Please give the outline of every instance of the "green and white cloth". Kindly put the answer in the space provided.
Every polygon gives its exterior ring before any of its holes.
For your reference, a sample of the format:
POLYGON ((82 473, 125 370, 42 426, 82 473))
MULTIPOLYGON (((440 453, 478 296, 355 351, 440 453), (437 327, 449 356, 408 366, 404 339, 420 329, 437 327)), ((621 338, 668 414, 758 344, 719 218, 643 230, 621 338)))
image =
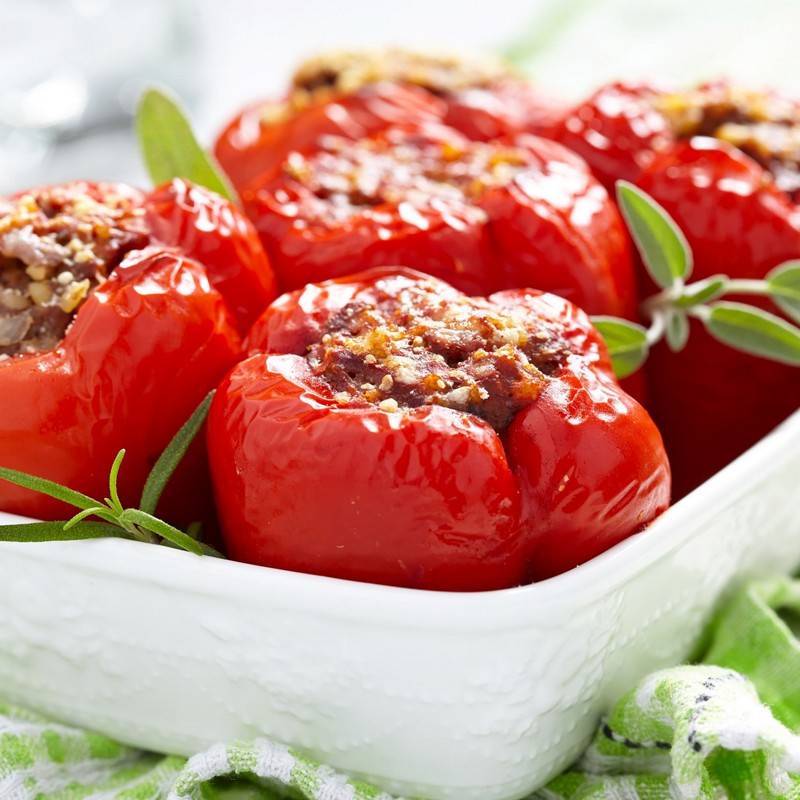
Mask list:
MULTIPOLYGON (((538 800, 665 800, 777 798, 800 798, 800 644, 793 631, 800 619, 800 581, 778 578, 751 584, 732 599, 715 620, 703 664, 670 668, 649 676, 620 701, 600 724, 594 740, 577 764, 532 796, 538 800)), ((96 734, 57 724, 24 709, 0 703, 0 800, 270 800, 287 795, 310 800, 392 800, 373 787, 350 779, 288 747, 267 740, 217 745, 189 759, 145 753, 96 734)))

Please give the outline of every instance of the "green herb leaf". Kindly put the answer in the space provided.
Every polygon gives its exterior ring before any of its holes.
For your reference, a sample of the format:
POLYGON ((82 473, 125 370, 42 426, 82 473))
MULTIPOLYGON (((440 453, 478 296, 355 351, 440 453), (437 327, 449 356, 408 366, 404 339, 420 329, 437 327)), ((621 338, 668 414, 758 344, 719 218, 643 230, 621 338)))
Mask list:
POLYGON ((198 522, 192 522, 187 527, 186 534, 196 541, 200 541, 201 536, 203 532, 202 529, 202 523, 198 522))
POLYGON ((121 449, 118 453, 112 465, 109 476, 109 484, 110 498, 106 498, 107 505, 112 508, 119 514, 123 509, 118 493, 117 481, 120 468, 125 455, 125 449, 121 449))
POLYGON ((154 87, 145 90, 140 99, 136 116, 136 127, 142 153, 149 174, 156 186, 180 177, 207 188, 238 204, 239 199, 224 173, 213 157, 203 149, 196 138, 186 115, 176 99, 163 89, 154 87))
POLYGON ((618 202, 624 219, 645 264, 654 281, 663 288, 668 288, 674 285, 676 281, 688 278, 692 269, 692 258, 691 251, 685 237, 676 224, 663 208, 644 192, 628 182, 618 181, 616 185, 618 202))
MULTIPOLYGON (((157 543, 158 537, 175 546, 199 555, 222 557, 218 551, 198 541, 200 525, 192 525, 188 534, 155 517, 147 510, 122 508, 117 489, 118 474, 125 454, 125 449, 119 451, 111 467, 109 478, 110 497, 105 500, 105 505, 87 496, 64 487, 59 484, 18 471, 0 467, 0 477, 18 485, 43 493, 78 507, 80 511, 67 521, 57 522, 37 522, 0 526, 0 541, 48 541, 93 538, 111 536, 157 543), (88 522, 86 517, 98 516, 104 522, 88 522)), ((204 422, 214 393, 211 392, 177 433, 155 465, 143 490, 142 503, 155 507, 166 483, 204 422)))
POLYGON ((120 521, 132 523, 163 538, 196 555, 203 555, 203 549, 197 541, 187 534, 159 519, 141 510, 131 508, 124 511, 120 516, 120 521))
POLYGON ((92 508, 98 505, 96 501, 88 496, 65 487, 57 483, 22 472, 6 468, 0 467, 0 478, 22 487, 41 493, 82 509, 92 508))
POLYGON ((227 557, 217 550, 209 545, 200 541, 199 544, 203 555, 209 556, 222 559, 226 559, 227 557))
MULTIPOLYGON (((197 542, 202 551, 202 555, 218 558, 225 560, 227 557, 209 545, 202 542, 197 542)), ((166 539, 161 541, 161 545, 175 549, 183 550, 184 548, 166 539)))
POLYGON ((36 522, 0 525, 0 541, 9 542, 39 542, 77 540, 111 537, 131 539, 131 534, 114 525, 103 522, 82 521, 66 529, 67 521, 55 521, 53 522, 36 522))
POLYGON ((724 275, 717 275, 688 285, 680 296, 674 300, 674 306, 681 308, 685 308, 708 302, 716 298, 725 293, 728 277, 724 275))
POLYGON ((646 329, 639 325, 619 318, 602 316, 594 316, 592 321, 608 347, 615 374, 620 378, 624 378, 637 370, 644 362, 648 355, 649 347, 646 329))
POLYGON ((108 507, 99 505, 94 507, 80 511, 64 524, 64 529, 68 530, 78 524, 86 518, 92 516, 97 516, 111 524, 115 524, 115 516, 109 512, 108 507))
POLYGON ((214 395, 213 390, 204 399, 184 425, 179 430, 162 453, 151 470, 142 492, 139 506, 142 512, 153 515, 164 488, 207 418, 210 405, 214 395))
POLYGON ((794 260, 785 263, 777 267, 766 276, 767 288, 772 299, 786 314, 796 322, 800 323, 800 261, 794 260))
POLYGON ((690 331, 688 318, 685 312, 674 309, 670 312, 667 322, 666 331, 666 338, 669 348, 674 352, 679 352, 683 350, 688 340, 690 331))
POLYGON ((720 302, 708 307, 708 311, 701 318, 709 333, 720 341, 742 351, 794 366, 800 366, 800 329, 777 316, 753 307, 742 304, 727 302, 720 302))

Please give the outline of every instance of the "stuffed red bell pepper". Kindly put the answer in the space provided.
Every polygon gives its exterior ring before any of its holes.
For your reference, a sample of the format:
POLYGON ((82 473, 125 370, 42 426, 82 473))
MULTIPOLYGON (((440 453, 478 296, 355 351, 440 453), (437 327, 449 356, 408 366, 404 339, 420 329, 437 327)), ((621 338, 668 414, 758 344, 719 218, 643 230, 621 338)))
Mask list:
POLYGON ((253 327, 247 345, 257 353, 234 368, 215 395, 208 422, 208 444, 220 517, 229 554, 238 560, 349 579, 436 590, 494 590, 553 575, 583 562, 648 524, 669 503, 669 469, 659 434, 646 412, 615 383, 604 344, 584 313, 564 299, 527 288, 472 299, 443 282, 407 269, 382 268, 304 288, 280 297, 253 327))
MULTIPOLYGON (((241 354, 241 342, 235 323, 245 326, 257 309, 247 292, 266 302, 272 292, 267 263, 253 232, 240 213, 218 197, 178 180, 150 195, 120 184, 78 182, 36 189, 0 202, 0 465, 39 475, 93 496, 105 496, 109 468, 120 447, 128 450, 120 481, 123 496, 134 502, 153 463, 183 422, 241 354)), ((182 488, 172 489, 170 515, 183 524, 205 516, 203 489, 207 468, 201 456, 182 467, 182 488)), ((48 520, 65 515, 64 505, 4 481, 0 483, 0 509, 48 520)))
POLYGON ((474 142, 442 125, 394 127, 357 141, 327 136, 314 154, 290 154, 281 172, 262 185, 246 190, 242 195, 246 210, 255 223, 284 290, 375 266, 411 264, 471 294, 486 294, 505 288, 529 286, 560 294, 591 313, 635 316, 636 300, 632 264, 627 241, 617 209, 581 160, 558 144, 532 136, 516 137, 513 142, 474 142))
POLYGON ((746 89, 724 81, 716 81, 682 92, 640 83, 617 83, 601 88, 587 100, 562 116, 546 133, 580 154, 609 188, 619 179, 635 182, 642 170, 651 165, 658 153, 668 151, 678 142, 697 136, 707 136, 726 142, 749 156, 770 172, 776 187, 797 200, 800 188, 800 140, 797 129, 800 119, 800 103, 775 91, 746 89))
MULTIPOLYGON (((599 177, 609 184, 618 178, 633 181, 665 208, 685 234, 694 256, 693 281, 720 274, 735 278, 762 278, 781 262, 800 258, 800 211, 796 204, 800 183, 800 105, 776 93, 742 90, 720 81, 683 94, 637 85, 612 85, 601 90, 566 117, 557 137, 584 157, 599 177)), ((663 343, 653 349, 647 365, 649 408, 662 432, 672 464, 676 498, 693 489, 764 436, 800 405, 800 377, 796 368, 737 352, 713 340, 694 319, 687 346, 679 353, 670 352, 663 343)), ((749 302, 775 312, 775 306, 747 298, 749 302)), ((650 283, 645 293, 656 291, 650 283)))
POLYGON ((385 51, 333 52, 310 59, 297 69, 286 97, 278 102, 257 103, 243 110, 224 130, 217 141, 215 155, 239 190, 279 169, 289 152, 314 150, 323 134, 356 139, 376 133, 391 125, 439 121, 453 127, 471 139, 488 140, 517 133, 549 130, 566 109, 561 103, 539 91, 495 58, 472 58, 392 49, 385 51))

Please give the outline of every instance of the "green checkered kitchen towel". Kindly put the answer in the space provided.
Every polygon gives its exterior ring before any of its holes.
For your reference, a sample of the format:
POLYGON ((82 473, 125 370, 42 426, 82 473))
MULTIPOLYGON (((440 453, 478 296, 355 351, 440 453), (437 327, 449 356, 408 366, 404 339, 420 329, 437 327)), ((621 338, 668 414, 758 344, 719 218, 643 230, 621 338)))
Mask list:
MULTIPOLYGON (((649 676, 620 701, 600 724, 594 740, 579 761, 569 770, 531 797, 541 800, 635 800, 800 798, 800 643, 793 632, 800 630, 800 581, 778 578, 752 584, 733 598, 714 622, 703 664, 670 668, 649 676)), ((313 761, 291 748, 266 740, 215 746, 189 759, 146 753, 119 744, 102 736, 55 723, 23 709, 0 704, 0 800, 269 800, 286 795, 317 800, 392 800, 388 795, 313 761)))

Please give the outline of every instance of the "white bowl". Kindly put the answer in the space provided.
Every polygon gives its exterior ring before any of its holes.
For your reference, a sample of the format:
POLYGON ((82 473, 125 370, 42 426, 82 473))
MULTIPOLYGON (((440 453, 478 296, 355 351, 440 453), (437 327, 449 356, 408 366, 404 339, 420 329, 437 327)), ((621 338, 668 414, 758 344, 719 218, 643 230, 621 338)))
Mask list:
POLYGON ((197 557, 177 551, 118 540, 0 545, 0 692, 5 698, 140 747, 188 755, 216 742, 265 736, 291 744, 328 764, 405 796, 490 800, 521 798, 566 767, 587 743, 603 710, 648 671, 687 659, 722 593, 749 576, 794 570, 800 562, 800 415, 799 411, 770 436, 663 515, 650 528, 581 567, 539 584, 501 591, 470 594, 437 593, 355 583, 197 557))

